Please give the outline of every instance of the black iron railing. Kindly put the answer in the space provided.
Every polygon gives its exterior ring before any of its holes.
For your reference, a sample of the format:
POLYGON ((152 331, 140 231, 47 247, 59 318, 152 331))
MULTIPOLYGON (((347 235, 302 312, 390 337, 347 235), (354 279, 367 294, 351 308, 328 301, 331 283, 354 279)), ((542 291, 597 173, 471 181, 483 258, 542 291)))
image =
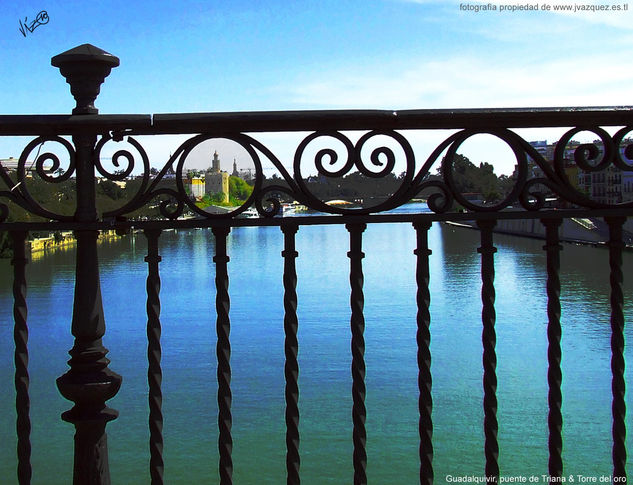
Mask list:
POLYGON ((102 306, 96 241, 99 230, 143 230, 148 242, 147 311, 150 454, 151 483, 163 483, 159 241, 162 229, 210 227, 215 238, 219 458, 220 483, 232 483, 231 383, 227 237, 232 227, 278 225, 284 233, 283 259, 286 402, 287 482, 300 483, 297 286, 295 235, 302 224, 344 224, 349 232, 354 483, 367 483, 362 241, 367 223, 412 222, 417 235, 417 304, 419 388, 420 483, 433 483, 433 465, 428 232, 433 221, 474 221, 481 234, 481 253, 484 392, 485 475, 494 481, 499 478, 497 428, 494 227, 507 219, 539 220, 546 227, 549 415, 549 476, 563 477, 561 391, 560 222, 570 218, 604 218, 609 228, 608 248, 610 257, 613 400, 613 477, 626 478, 623 285, 622 254, 627 238, 622 226, 633 213, 633 200, 612 206, 591 200, 568 175, 565 168, 571 163, 586 174, 614 167, 623 172, 632 172, 633 147, 626 137, 633 128, 633 107, 482 110, 344 111, 139 115, 98 115, 93 103, 106 76, 119 59, 87 44, 54 57, 51 61, 67 79, 78 105, 70 116, 0 116, 0 135, 37 136, 25 146, 14 173, 0 168, 0 231, 9 231, 13 244, 15 340, 15 374, 18 450, 17 476, 21 484, 31 483, 25 241, 32 231, 73 230, 77 241, 77 263, 72 328, 74 338, 69 371, 57 380, 59 391, 75 405, 61 417, 76 427, 74 483, 110 483, 105 425, 119 414, 105 405, 118 391, 122 378, 109 369, 102 338, 106 331, 102 306), (184 166, 190 153, 202 143, 215 137, 234 141, 248 153, 254 166, 253 192, 242 205, 220 214, 199 208, 184 188, 184 166), (477 134, 490 134, 508 144, 517 161, 511 189, 490 203, 476 203, 461 194, 453 172, 453 161, 461 144, 477 134), (392 193, 356 208, 345 208, 319 199, 311 190, 302 171, 306 146, 317 140, 334 142, 343 149, 320 148, 313 157, 319 175, 336 179, 357 170, 370 181, 393 175, 398 156, 405 169, 392 193), (29 191, 27 165, 35 162, 35 176, 50 184, 75 180, 76 211, 70 216, 42 206, 29 191), (136 173, 140 181, 136 193, 118 208, 98 215, 95 192, 96 176, 118 182, 136 173), (150 166, 155 165, 134 135, 192 134, 153 175, 150 166), (308 131, 296 148, 291 169, 251 133, 308 131), (513 129, 569 127, 558 143, 552 160, 547 160, 513 129), (416 153, 405 136, 408 130, 445 130, 454 130, 421 164, 416 164, 416 153), (283 198, 294 200, 324 215, 288 219, 276 217, 283 198), (112 157, 118 172, 110 172, 101 164, 103 146, 125 140, 137 151, 119 150, 112 157), (431 212, 416 214, 386 213, 424 194, 431 212), (573 161, 565 159, 565 148, 579 131, 591 131, 600 141, 575 147, 573 161), (60 160, 54 153, 33 154, 45 142, 55 142, 68 153, 67 168, 59 174, 60 160), (262 156, 282 175, 280 183, 264 185, 262 156), (12 221, 11 208, 19 206, 40 219, 29 222, 12 221), (152 220, 135 220, 135 210, 156 205, 160 214, 152 220), (364 148, 375 136, 391 140, 373 149, 367 158, 364 148), (259 218, 238 217, 251 206, 257 207, 259 218), (556 198, 560 207, 549 208, 545 195, 556 198), (176 176, 171 186, 161 184, 173 170, 176 176), (530 166, 539 168, 540 177, 530 178, 530 166), (432 176, 431 169, 440 167, 442 176, 432 176), (361 133, 354 143, 348 132, 361 133))

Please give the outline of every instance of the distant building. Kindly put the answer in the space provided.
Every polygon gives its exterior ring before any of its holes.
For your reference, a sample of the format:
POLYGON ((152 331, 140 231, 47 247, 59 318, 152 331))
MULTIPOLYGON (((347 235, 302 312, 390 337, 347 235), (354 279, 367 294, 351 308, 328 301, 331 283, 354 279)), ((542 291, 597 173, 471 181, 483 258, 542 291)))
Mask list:
POLYGON ((201 177, 192 177, 184 180, 185 191, 194 199, 202 198, 205 194, 205 180, 201 177))
POLYGON ((219 193, 223 194, 223 202, 229 202, 229 173, 221 171, 220 164, 220 160, 217 151, 215 151, 213 156, 212 165, 205 173, 205 193, 213 195, 219 193))
POLYGON ((8 171, 12 171, 17 170, 18 163, 18 159, 16 159, 12 157, 11 157, 7 159, 0 159, 0 166, 4 168, 8 171))
POLYGON ((231 176, 240 178, 245 181, 251 185, 253 184, 253 169, 251 168, 243 169, 239 169, 237 164, 236 159, 234 159, 233 166, 233 170, 231 176))
POLYGON ((541 141, 533 141, 529 143, 540 155, 547 160, 551 160, 553 150, 550 149, 551 145, 548 146, 546 139, 541 141))
MULTIPOLYGON (((633 201, 633 171, 624 171, 612 164, 602 170, 594 172, 583 171, 578 166, 575 160, 575 153, 580 145, 578 141, 571 140, 565 149, 563 154, 564 172, 570 184, 577 190, 599 203, 614 204, 633 201)), ((534 141, 529 143, 549 164, 553 162, 556 143, 549 144, 545 141, 534 141)), ((528 177, 531 178, 543 176, 543 171, 530 159, 528 165, 528 177)), ((593 140, 593 145, 599 149, 598 160, 603 156, 604 150, 602 140, 593 140)), ((620 152, 625 161, 629 163, 624 155, 624 148, 620 147, 620 152)), ((632 140, 623 140, 623 145, 629 144, 632 140)))
POLYGON ((248 183, 250 184, 248 185, 252 185, 255 183, 253 173, 253 169, 251 168, 246 168, 248 169, 244 169, 240 170, 240 177, 248 183))
POLYGON ((633 201, 633 171, 622 171, 622 202, 629 202, 633 201))
MULTIPOLYGON (((173 168, 173 164, 171 164, 168 168, 164 176, 164 179, 174 179, 176 178, 176 174, 173 168)), ((171 160, 172 155, 170 152, 169 160, 170 158, 171 160)))
MULTIPOLYGON (((19 162, 18 158, 11 157, 7 158, 0 159, 0 167, 4 168, 8 172, 17 171, 19 162)), ((27 161, 25 164, 25 171, 26 177, 31 177, 31 172, 36 171, 35 162, 33 161, 27 161)), ((43 165, 44 171, 50 174, 52 167, 52 162, 46 161, 43 165)))

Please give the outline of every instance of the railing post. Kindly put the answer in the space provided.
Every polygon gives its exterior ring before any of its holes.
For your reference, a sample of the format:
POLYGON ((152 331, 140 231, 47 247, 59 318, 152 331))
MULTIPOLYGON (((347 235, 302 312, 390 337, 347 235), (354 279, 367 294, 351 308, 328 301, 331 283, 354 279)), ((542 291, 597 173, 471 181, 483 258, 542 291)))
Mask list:
POLYGON ((352 377, 352 391, 353 405, 352 409, 353 427, 353 445, 354 485, 367 485, 367 480, 366 468, 367 464, 366 443, 366 408, 365 404, 366 390, 365 380, 366 368, 364 356, 365 352, 365 342, 364 338, 365 322, 363 310, 364 304, 362 261, 365 255, 362 251, 362 234, 366 228, 366 223, 347 223, 346 227, 350 235, 350 251, 346 254, 350 260, 350 282, 351 292, 350 299, 351 315, 350 324, 352 336, 351 341, 352 363, 351 367, 352 377))
POLYGON ((233 462, 232 457, 233 441, 231 432, 232 426, 232 419, 231 408, 232 402, 230 357, 231 353, 230 334, 231 325, 229 316, 230 306, 228 268, 229 257, 227 253, 227 238, 230 231, 230 227, 213 227, 212 231, 215 237, 216 253, 213 260, 216 265, 215 285, 216 289, 216 311, 217 317, 216 324, 217 342, 216 346, 218 391, 217 395, 218 407, 218 424, 219 432, 218 441, 220 485, 233 485, 233 462))
POLYGON ((419 418, 419 430, 420 442, 419 446, 420 468, 420 485, 432 485, 434 480, 433 461, 433 446, 432 439, 433 431, 432 410, 433 406, 432 391, 431 357, 430 346, 431 341, 430 326, 431 321, 429 279, 430 281, 429 258, 432 252, 428 244, 428 234, 431 227, 431 221, 420 219, 412 222, 416 232, 417 246, 414 252, 417 260, 416 271, 417 292, 416 296, 417 308, 417 332, 416 336, 417 350, 419 396, 418 400, 419 418))
POLYGON ((160 300, 159 296, 161 283, 158 266, 161 260, 158 249, 160 229, 147 229, 144 231, 148 244, 148 253, 144 260, 148 263, 148 275, 146 283, 147 295, 147 302, 146 306, 148 318, 147 326, 148 348, 148 392, 150 438, 149 442, 150 456, 150 473, 152 485, 160 485, 164 483, 163 439, 162 388, 161 390, 162 377, 161 360, 162 356, 161 343, 160 300))
POLYGON ((285 339, 284 343, 285 359, 284 371, 286 383, 285 391, 286 407, 285 417, 286 423, 286 440, 287 450, 286 457, 287 485, 300 485, 300 461, 299 446, 300 442, 299 427, 299 392, 298 379, 299 375, 298 354, 299 349, 297 335, 298 329, 297 306, 297 287, 296 260, 298 253, 295 246, 295 236, 298 230, 298 224, 286 223, 280 226, 284 234, 284 249, 281 254, 284 259, 283 283, 284 287, 284 327, 285 339))
POLYGON ((626 406, 625 393, 626 389, 624 348, 625 344, 624 331, 625 322, 623 309, 624 299, 623 287, 624 275, 622 269, 622 252, 624 247, 623 238, 623 225, 626 221, 626 217, 607 217, 605 219, 609 227, 609 237, 608 245, 609 250, 610 282, 611 292, 610 298, 611 308, 611 358, 612 380, 612 412, 613 420, 612 429, 613 445, 612 449, 613 467, 613 481, 619 480, 620 483, 626 483, 627 479, 626 466, 627 453, 626 448, 626 406))
POLYGON ((498 457, 499 453, 498 438, 497 401, 496 348, 496 334, 495 330, 496 314, 494 305, 495 297, 494 276, 495 278, 494 255, 497 250, 493 243, 493 229, 496 224, 495 220, 478 220, 477 225, 481 231, 481 245, 477 251, 481 254, 482 300, 482 318, 483 328, 482 333, 483 355, 484 416, 485 452, 485 472, 487 483, 499 483, 499 473, 498 457))
MULTIPOLYGON (((122 377, 108 369, 107 349, 102 345, 102 338, 105 333, 105 325, 100 286, 97 252, 97 230, 81 229, 74 232, 77 241, 76 272, 72 325, 72 333, 75 338, 74 345, 70 352, 70 370, 56 381, 61 394, 76 405, 71 409, 62 414, 62 419, 75 425, 74 484, 110 485, 106 423, 118 417, 118 412, 106 406, 105 402, 118 393, 122 377)), ((96 114, 97 110, 93 104, 102 83, 112 68, 119 64, 119 59, 87 43, 52 58, 51 65, 58 67, 71 86, 71 91, 78 104, 73 110, 73 115, 96 114)), ((74 221, 88 224, 97 220, 94 167, 92 157, 97 135, 86 133, 73 136, 76 153, 77 204, 74 221)))
POLYGON ((31 458, 31 444, 30 440, 31 430, 29 386, 30 380, 28 370, 28 335, 26 293, 27 289, 25 270, 27 262, 25 244, 28 233, 27 231, 13 231, 9 233, 13 243, 13 253, 12 264, 14 268, 13 294, 14 298, 14 327, 16 409, 17 455, 18 459, 17 474, 19 485, 30 484, 32 475, 31 458))
POLYGON ((562 394, 561 390, 562 378, 561 361, 562 357, 561 344, 562 329, 560 320, 561 313, 560 295, 561 291, 560 278, 560 253, 562 249, 559 238, 559 229, 562 223, 562 219, 540 219, 546 230, 546 244, 542 247, 547 253, 547 281, 546 285, 548 324, 547 328, 548 346, 548 405, 549 409, 548 418, 549 437, 548 442, 549 456, 548 471, 550 477, 563 477, 563 464, 562 457, 563 441, 562 428, 563 424, 562 407, 562 394))

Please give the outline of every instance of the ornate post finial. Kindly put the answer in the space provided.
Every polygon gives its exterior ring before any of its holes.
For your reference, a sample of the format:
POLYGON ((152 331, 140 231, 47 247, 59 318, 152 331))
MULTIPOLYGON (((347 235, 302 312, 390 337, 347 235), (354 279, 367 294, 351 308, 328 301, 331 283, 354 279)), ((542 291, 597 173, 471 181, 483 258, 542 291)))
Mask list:
MULTIPOLYGON (((106 424, 117 417, 118 412, 106 406, 106 401, 116 396, 123 378, 108 368, 107 350, 102 343, 106 330, 100 285, 97 243, 98 231, 86 227, 97 220, 95 185, 95 170, 93 158, 97 136, 94 132, 74 133, 76 189, 77 202, 74 220, 82 224, 75 230, 76 246, 75 289, 71 330, 74 337, 74 345, 70 352, 69 370, 56 381, 61 395, 74 403, 73 408, 62 414, 62 419, 75 425, 74 484, 110 485, 106 424)), ((87 43, 51 58, 52 65, 59 68, 69 84, 77 105, 72 111, 73 115, 98 114, 94 102, 100 90, 100 86, 113 67, 119 66, 119 59, 87 43)))
POLYGON ((100 91, 100 86, 110 73, 112 68, 120 64, 119 58, 90 44, 84 44, 52 57, 51 63, 54 67, 58 67, 61 73, 66 79, 71 88, 71 92, 77 103, 71 114, 98 114, 98 109, 94 106, 94 102, 100 91))

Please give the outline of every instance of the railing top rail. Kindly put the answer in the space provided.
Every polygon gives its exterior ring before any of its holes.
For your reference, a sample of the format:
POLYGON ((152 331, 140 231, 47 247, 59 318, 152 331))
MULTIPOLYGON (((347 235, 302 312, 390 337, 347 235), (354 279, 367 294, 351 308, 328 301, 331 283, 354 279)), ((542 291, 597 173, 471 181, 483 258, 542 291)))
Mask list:
MULTIPOLYGON (((117 57, 86 43, 52 58, 52 62, 66 79, 77 105, 70 115, 0 115, 0 136, 37 136, 26 145, 19 158, 0 167, 0 199, 0 226, 14 218, 12 210, 17 207, 41 219, 67 223, 120 222, 129 219, 153 220, 198 217, 210 221, 227 220, 227 226, 253 206, 260 217, 271 217, 282 212, 284 202, 296 201, 302 209, 354 217, 385 213, 415 199, 426 199, 429 210, 437 214, 465 210, 476 213, 496 213, 519 206, 530 211, 542 211, 556 203, 560 208, 575 207, 625 210, 629 216, 633 206, 627 174, 633 171, 633 106, 468 109, 284 111, 99 115, 94 103, 107 76, 120 62, 117 57), (203 178, 196 174, 196 185, 187 178, 196 157, 190 154, 209 140, 225 138, 245 150, 250 184, 243 179, 242 189, 230 188, 229 175, 215 158, 203 178), (458 152, 464 142, 479 134, 491 135, 510 148, 515 158, 513 174, 499 182, 487 163, 480 162, 476 185, 461 180, 472 163, 458 152), (275 153, 252 133, 307 132, 294 148, 294 155, 275 153), (152 145, 152 156, 133 135, 161 135, 165 134, 194 135, 174 146, 168 158, 152 145), (514 128, 566 128, 559 140, 545 149, 525 140, 514 128), (417 143, 407 141, 405 130, 452 130, 429 154, 417 143), (68 183, 59 187, 74 193, 45 198, 37 183, 68 183), (586 175, 607 170, 618 175, 616 184, 607 181, 605 172, 589 187, 586 175), (593 142, 584 144, 572 139, 578 132, 594 133, 593 142), (105 178, 126 190, 125 198, 108 184, 96 191, 105 178), (269 180, 264 174, 265 168, 277 171, 269 180), (356 130, 365 132, 358 138, 348 132, 356 130), (113 200, 99 204, 99 195, 113 200), (64 210, 55 208, 63 200, 64 210), (604 127, 616 127, 615 134, 604 127)), ((234 174, 240 176, 234 159, 234 174)), ((192 227, 204 227, 196 221, 192 227)))
POLYGON ((118 130, 133 130, 133 132, 148 131, 152 125, 152 115, 137 114, 123 115, 119 114, 107 115, 101 115, 0 115, 0 135, 11 136, 33 135, 37 136, 58 135, 72 135, 78 133, 105 133, 118 130))
POLYGON ((609 125, 613 126, 626 125, 633 122, 633 106, 615 107, 539 108, 483 109, 468 109, 386 110, 344 110, 214 113, 153 115, 153 127, 162 133, 169 133, 184 129, 190 132, 213 129, 248 132, 279 131, 342 130, 411 129, 521 128, 590 125, 609 125))
POLYGON ((183 134, 213 131, 236 132, 265 132, 288 131, 400 129, 539 128, 576 126, 620 126, 633 124, 633 106, 610 106, 604 107, 497 108, 491 109, 432 109, 410 110, 337 110, 229 112, 201 113, 76 115, 0 115, 0 135, 70 135, 80 132, 103 132, 123 130, 130 134, 183 134))

